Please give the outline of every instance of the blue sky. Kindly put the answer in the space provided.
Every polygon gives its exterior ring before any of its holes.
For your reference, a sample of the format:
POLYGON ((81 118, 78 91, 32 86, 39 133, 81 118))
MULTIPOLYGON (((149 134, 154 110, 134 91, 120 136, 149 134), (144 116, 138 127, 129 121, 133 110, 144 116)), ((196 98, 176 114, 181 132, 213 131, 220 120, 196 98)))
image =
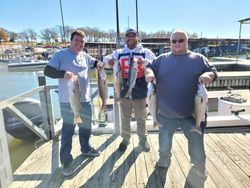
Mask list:
MULTIPOLYGON (((250 0, 174 0, 170 1, 166 0, 138 0, 139 25, 139 29, 148 33, 160 30, 170 31, 176 28, 183 29, 190 33, 194 32, 203 37, 210 38, 238 38, 239 28, 239 24, 238 20, 250 17, 250 0)), ((1 2, 0 11, 0 26, 8 30, 18 32, 28 28, 32 28, 38 32, 43 29, 52 27, 61 24, 61 20, 59 0, 6 0, 1 2)), ((93 27, 97 27, 103 30, 116 29, 115 4, 115 0, 61 0, 63 7, 65 25, 76 27, 82 27, 86 26, 93 27)), ((128 26, 129 19, 129 26, 135 28, 136 24, 135 7, 135 0, 118 0, 119 6, 120 30, 125 31, 128 26)), ((250 24, 242 26, 242 38, 250 38, 250 24)))

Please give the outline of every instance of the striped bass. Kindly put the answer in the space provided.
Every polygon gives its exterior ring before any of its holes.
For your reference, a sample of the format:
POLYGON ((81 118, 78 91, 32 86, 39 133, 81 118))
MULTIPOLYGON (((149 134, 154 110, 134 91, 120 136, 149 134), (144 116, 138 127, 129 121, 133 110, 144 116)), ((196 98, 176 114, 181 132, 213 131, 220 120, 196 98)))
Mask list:
POLYGON ((195 96, 194 105, 194 111, 193 115, 195 119, 195 127, 191 129, 191 132, 196 132, 200 134, 202 134, 201 126, 201 122, 204 122, 205 120, 205 116, 207 109, 207 103, 208 99, 207 95, 207 91, 204 85, 202 84, 198 84, 198 87, 197 92, 195 96))
POLYGON ((127 83, 128 91, 126 93, 125 98, 129 98, 132 99, 132 90, 135 86, 136 81, 138 73, 138 65, 136 61, 135 63, 133 56, 130 59, 129 70, 127 83))
POLYGON ((74 124, 82 123, 82 120, 80 116, 81 103, 80 102, 81 94, 80 90, 79 79, 77 75, 73 76, 68 82, 69 93, 69 97, 70 105, 74 115, 74 124))

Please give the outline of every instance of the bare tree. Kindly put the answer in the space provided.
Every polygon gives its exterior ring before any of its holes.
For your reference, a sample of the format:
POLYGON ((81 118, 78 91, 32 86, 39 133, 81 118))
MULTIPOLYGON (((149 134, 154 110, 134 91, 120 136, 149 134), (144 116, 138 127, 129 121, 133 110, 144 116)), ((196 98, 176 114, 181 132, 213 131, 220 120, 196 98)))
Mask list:
POLYGON ((49 28, 45 29, 44 29, 40 31, 40 37, 47 43, 51 44, 51 37, 50 33, 51 33, 49 28))
POLYGON ((22 42, 26 42, 28 45, 30 43, 30 39, 28 33, 23 31, 23 32, 18 33, 18 40, 19 38, 22 42))
POLYGON ((9 34, 9 39, 10 37, 9 41, 11 42, 15 42, 17 40, 18 34, 14 32, 10 31, 8 32, 9 34))
POLYGON ((63 27, 60 25, 59 25, 55 26, 55 27, 58 33, 60 38, 61 38, 61 42, 64 42, 64 36, 63 27))
POLYGON ((67 25, 66 27, 65 25, 65 38, 66 42, 70 41, 70 37, 72 32, 74 29, 73 27, 67 25))
POLYGON ((54 42, 58 41, 58 33, 56 28, 54 27, 50 29, 50 36, 53 41, 54 42))
POLYGON ((36 42, 37 40, 37 33, 32 29, 30 28, 26 30, 29 36, 31 42, 36 42))

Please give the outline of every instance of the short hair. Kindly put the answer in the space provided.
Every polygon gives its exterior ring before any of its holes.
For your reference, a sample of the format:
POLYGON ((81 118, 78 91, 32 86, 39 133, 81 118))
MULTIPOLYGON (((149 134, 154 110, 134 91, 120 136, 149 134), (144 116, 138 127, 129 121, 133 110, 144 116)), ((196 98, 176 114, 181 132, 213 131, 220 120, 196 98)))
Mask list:
POLYGON ((79 35, 83 37, 84 39, 86 35, 85 34, 82 30, 74 30, 71 34, 70 40, 72 41, 74 36, 77 35, 79 35))
POLYGON ((176 30, 171 34, 170 41, 175 33, 179 33, 184 34, 187 40, 188 40, 188 35, 186 31, 182 30, 176 30))

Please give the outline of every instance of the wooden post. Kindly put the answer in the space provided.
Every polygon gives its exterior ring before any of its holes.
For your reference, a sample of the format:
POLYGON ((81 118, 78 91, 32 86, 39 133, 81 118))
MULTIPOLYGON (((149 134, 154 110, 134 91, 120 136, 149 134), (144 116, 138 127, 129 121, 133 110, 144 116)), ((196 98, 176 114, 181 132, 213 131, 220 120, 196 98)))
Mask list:
MULTIPOLYGON (((50 123, 48 113, 48 108, 46 96, 46 91, 45 87, 44 87, 43 91, 39 92, 40 99, 41 103, 41 107, 43 119, 43 125, 45 133, 48 139, 52 138, 51 137, 50 130, 49 126, 50 128, 50 123)), ((39 86, 44 86, 46 85, 46 82, 45 77, 43 73, 43 71, 38 71, 40 72, 37 72, 39 86)))
POLYGON ((9 153, 7 140, 6 133, 4 125, 3 111, 0 107, 0 162, 1 160, 0 167, 0 187, 2 188, 6 188, 13 182, 13 178, 11 166, 9 153))
POLYGON ((43 119, 45 123, 45 130, 46 134, 50 140, 51 137, 52 138, 54 138, 55 134, 54 128, 55 124, 54 114, 52 106, 52 102, 50 92, 50 88, 47 88, 46 84, 46 80, 43 71, 39 71, 38 73, 37 71, 38 79, 39 86, 44 86, 44 88, 43 92, 40 92, 40 98, 42 107, 43 117, 44 117, 43 119))
MULTIPOLYGON (((114 128, 115 134, 120 135, 121 129, 121 125, 120 118, 121 120, 120 115, 121 117, 120 112, 120 107, 117 101, 115 100, 114 100, 114 105, 113 104, 114 114, 114 128)), ((116 94, 114 90, 114 99, 115 99, 116 99, 116 94)))
POLYGON ((46 85, 45 89, 45 93, 47 105, 48 121, 49 129, 51 138, 54 138, 55 136, 54 125, 55 127, 55 119, 53 108, 50 91, 52 91, 48 88, 47 87, 46 85))

